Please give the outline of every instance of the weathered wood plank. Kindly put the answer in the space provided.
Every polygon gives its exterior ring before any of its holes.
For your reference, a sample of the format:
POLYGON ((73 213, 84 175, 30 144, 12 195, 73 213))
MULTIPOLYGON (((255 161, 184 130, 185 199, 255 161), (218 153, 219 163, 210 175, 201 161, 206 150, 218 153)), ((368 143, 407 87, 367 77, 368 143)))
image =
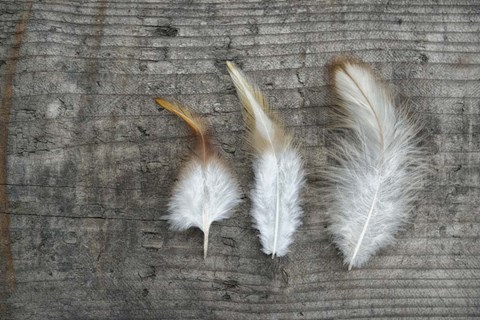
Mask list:
POLYGON ((44 0, 40 2, 0 0, 0 62, 1 92, 0 161, 6 160, 7 170, 0 169, 1 234, 0 271, 0 319, 238 319, 447 318, 470 319, 480 317, 480 7, 476 0, 370 1, 227 1, 223 0, 169 1, 44 0), (319 194, 323 181, 319 171, 327 161, 326 150, 329 146, 329 88, 326 65, 336 54, 351 53, 371 64, 405 98, 424 123, 432 171, 409 222, 395 244, 380 252, 365 268, 347 272, 325 232, 326 216, 319 194), (213 225, 209 258, 202 260, 202 233, 195 229, 182 233, 172 233, 160 218, 165 212, 169 193, 190 141, 186 128, 173 116, 158 110, 151 99, 158 95, 170 96, 194 107, 211 124, 223 154, 234 166, 244 192, 248 192, 252 176, 238 101, 225 68, 225 60, 234 60, 259 82, 298 139, 308 168, 304 222, 288 257, 273 260, 262 253, 249 217, 247 198, 231 219, 213 225))

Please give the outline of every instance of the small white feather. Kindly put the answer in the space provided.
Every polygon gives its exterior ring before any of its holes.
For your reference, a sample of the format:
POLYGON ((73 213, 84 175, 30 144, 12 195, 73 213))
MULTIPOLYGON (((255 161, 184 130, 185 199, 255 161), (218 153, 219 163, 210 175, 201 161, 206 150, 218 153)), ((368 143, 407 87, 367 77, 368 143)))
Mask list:
POLYGON ((240 201, 240 192, 239 187, 230 170, 219 158, 210 141, 206 127, 200 118, 191 113, 188 109, 177 103, 173 103, 161 98, 157 98, 156 103, 179 117, 191 128, 197 139, 196 152, 186 166, 175 187, 169 206, 169 214, 165 217, 169 222, 171 229, 182 231, 195 226, 204 232, 204 259, 207 255, 210 227, 213 222, 225 219, 231 216, 232 210, 240 201))
POLYGON ((328 171, 330 186, 327 199, 331 223, 329 229, 333 235, 333 240, 344 256, 344 262, 350 267, 361 267, 380 249, 393 242, 395 234, 402 225, 411 209, 424 174, 422 162, 422 153, 417 146, 418 127, 404 112, 395 107, 393 98, 388 88, 363 64, 347 60, 336 64, 333 72, 334 84, 338 98, 339 112, 338 119, 348 130, 343 137, 334 142, 335 150, 332 154, 337 163, 331 166, 328 171))
POLYGON ((259 230, 262 249, 266 254, 272 254, 272 258, 276 256, 283 256, 288 253, 288 249, 293 240, 294 233, 301 223, 302 210, 300 206, 300 193, 305 182, 303 164, 300 156, 291 143, 291 137, 278 122, 274 121, 269 113, 268 104, 259 88, 244 75, 233 63, 227 62, 228 68, 244 108, 250 136, 249 140, 256 152, 254 163, 255 183, 251 193, 252 207, 251 213, 254 221, 254 226, 259 230))

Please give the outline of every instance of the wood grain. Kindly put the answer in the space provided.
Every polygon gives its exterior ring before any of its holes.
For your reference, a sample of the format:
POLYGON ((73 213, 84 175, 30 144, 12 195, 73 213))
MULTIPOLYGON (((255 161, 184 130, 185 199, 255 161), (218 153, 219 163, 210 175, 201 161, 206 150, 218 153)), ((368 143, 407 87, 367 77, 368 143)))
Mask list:
POLYGON ((16 290, 10 291, 4 272, 8 263, 3 252, 0 261, 0 319, 389 319, 394 318, 437 319, 474 319, 480 316, 480 5, 474 0, 377 1, 292 1, 222 0, 74 1, 46 0, 34 2, 19 45, 17 26, 30 1, 0 0, 0 69, 2 102, 9 98, 9 119, 0 129, 8 133, 6 181, 0 183, 10 202, 3 215, 8 221, 16 290), (327 63, 340 54, 353 54, 368 63, 394 87, 424 123, 431 172, 422 191, 422 198, 395 244, 383 250, 364 268, 347 272, 326 231, 326 211, 319 196, 323 181, 320 170, 326 163, 332 124, 328 117, 330 90, 326 70, 327 63), (305 196, 303 224, 287 257, 273 260, 262 253, 248 213, 250 205, 247 197, 232 219, 212 225, 209 256, 204 262, 200 230, 172 233, 163 220, 171 187, 192 142, 187 129, 177 118, 156 108, 153 97, 175 98, 197 110, 210 124, 226 159, 233 163, 245 194, 252 183, 249 151, 245 144, 239 103, 224 63, 232 59, 259 83, 298 139, 308 170, 308 185, 305 196), (18 48, 13 59, 10 48, 18 48))

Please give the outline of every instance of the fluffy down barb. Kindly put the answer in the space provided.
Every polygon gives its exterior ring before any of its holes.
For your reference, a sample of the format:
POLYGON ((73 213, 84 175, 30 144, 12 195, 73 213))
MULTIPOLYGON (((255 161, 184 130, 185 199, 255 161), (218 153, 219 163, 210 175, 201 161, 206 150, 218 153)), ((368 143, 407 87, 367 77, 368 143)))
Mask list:
POLYGON ((183 172, 175 188, 174 193, 169 204, 169 214, 167 217, 172 229, 182 231, 192 227, 197 227, 203 231, 208 240, 210 226, 214 222, 229 218, 232 214, 232 210, 239 202, 239 187, 229 171, 222 162, 214 158, 210 158, 208 162, 204 165, 196 159, 189 162, 183 172))
POLYGON ((362 266, 380 249, 393 242, 395 234, 405 221, 414 201, 424 173, 421 157, 422 153, 417 146, 417 138, 418 130, 415 123, 403 112, 395 107, 390 91, 364 64, 348 60, 343 60, 335 65, 333 71, 334 84, 338 100, 338 120, 347 130, 342 138, 335 141, 335 150, 331 155, 337 163, 328 168, 328 177, 330 181, 327 200, 331 222, 329 229, 333 236, 333 241, 343 254, 344 260, 349 269, 362 266))
POLYGON ((296 149, 292 146, 290 135, 286 133, 282 125, 276 121, 270 112, 268 104, 259 88, 251 81, 232 63, 228 62, 227 66, 242 103, 247 127, 250 133, 248 141, 256 152, 254 161, 255 183, 251 196, 253 208, 251 212, 255 227, 259 230, 262 249, 266 254, 281 256, 287 254, 289 246, 293 241, 293 234, 301 223, 302 211, 300 205, 300 193, 305 181, 302 161, 296 149))

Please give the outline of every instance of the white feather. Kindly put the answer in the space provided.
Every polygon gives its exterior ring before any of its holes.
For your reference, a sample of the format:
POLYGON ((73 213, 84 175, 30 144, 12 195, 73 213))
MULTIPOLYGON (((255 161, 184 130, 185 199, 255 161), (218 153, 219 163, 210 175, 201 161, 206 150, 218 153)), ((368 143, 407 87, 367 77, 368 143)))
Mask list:
POLYGON ((293 240, 294 233, 301 223, 302 210, 300 206, 300 193, 305 181, 302 159, 291 143, 291 138, 279 123, 274 121, 268 113, 269 107, 260 90, 254 83, 249 81, 245 75, 232 63, 227 62, 229 70, 244 108, 251 135, 249 140, 256 151, 256 156, 254 162, 255 184, 251 193, 252 207, 251 213, 254 221, 254 226, 259 230, 262 249, 266 254, 272 254, 272 258, 279 256, 283 256, 288 253, 288 249, 293 240))
POLYGON ((337 64, 334 70, 334 84, 339 101, 340 112, 337 117, 349 131, 335 143, 336 147, 333 156, 337 163, 329 168, 329 213, 332 221, 329 229, 333 235, 333 240, 344 256, 344 262, 350 267, 361 267, 380 249, 393 242, 395 234, 403 224, 411 208, 423 176, 421 153, 417 145, 418 127, 408 116, 396 107, 390 91, 374 75, 367 67, 362 64, 346 60, 337 64))

